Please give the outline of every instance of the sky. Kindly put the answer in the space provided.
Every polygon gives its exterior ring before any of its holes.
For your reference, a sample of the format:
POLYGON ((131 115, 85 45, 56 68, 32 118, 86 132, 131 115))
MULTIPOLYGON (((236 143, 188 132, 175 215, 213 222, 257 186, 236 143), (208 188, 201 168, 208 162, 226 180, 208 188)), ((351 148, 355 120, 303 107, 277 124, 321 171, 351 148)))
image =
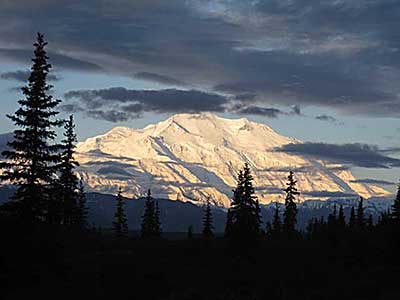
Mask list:
POLYGON ((267 124, 280 133, 307 142, 303 148, 288 147, 280 150, 342 163, 350 167, 359 179, 365 182, 380 184, 393 192, 399 179, 400 153, 400 87, 398 83, 400 78, 400 1, 393 0, 149 0, 0 0, 0 92, 1 102, 0 133, 12 132, 13 124, 4 116, 17 110, 17 101, 21 95, 19 88, 25 84, 32 54, 32 44, 37 32, 42 32, 49 43, 47 48, 53 68, 49 79, 54 86, 53 94, 63 101, 61 108, 63 117, 73 113, 76 119, 78 136, 80 140, 103 133, 116 126, 141 127, 164 119, 175 113, 210 111, 223 117, 236 118, 241 117, 267 124))

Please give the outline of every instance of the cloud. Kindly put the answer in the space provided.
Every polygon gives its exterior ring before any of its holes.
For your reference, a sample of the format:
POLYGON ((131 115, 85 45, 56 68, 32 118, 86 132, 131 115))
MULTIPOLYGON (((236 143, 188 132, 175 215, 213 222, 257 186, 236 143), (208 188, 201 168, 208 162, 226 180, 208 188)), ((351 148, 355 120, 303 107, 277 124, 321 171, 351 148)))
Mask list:
POLYGON ((96 119, 100 119, 105 120, 111 122, 119 122, 126 121, 134 117, 127 112, 114 110, 105 111, 99 110, 90 110, 86 112, 89 117, 96 119))
POLYGON ((356 114, 374 116, 400 116, 400 88, 396 83, 400 78, 400 57, 397 52, 400 47, 397 31, 400 24, 399 14, 400 2, 390 0, 373 1, 353 0, 348 1, 310 0, 266 0, 250 1, 220 0, 218 5, 211 1, 148 0, 130 1, 60 0, 56 2, 45 0, 16 0, 0 2, 0 45, 12 45, 13 49, 0 48, 0 55, 28 63, 31 56, 30 45, 36 31, 44 31, 49 42, 51 62, 57 67, 86 71, 114 73, 172 86, 188 86, 205 91, 215 90, 236 98, 246 94, 254 97, 241 100, 248 106, 257 100, 259 107, 318 106, 331 108, 345 114, 356 114))
POLYGON ((336 123, 337 121, 338 120, 334 117, 327 115, 318 115, 320 116, 316 116, 315 119, 322 121, 330 122, 332 123, 336 123))
POLYGON ((177 89, 145 90, 128 89, 121 87, 112 87, 112 88, 93 90, 73 90, 65 93, 64 97, 68 102, 61 106, 61 110, 67 112, 85 112, 87 116, 97 119, 101 119, 113 122, 126 121, 130 119, 140 118, 144 112, 167 113, 226 112, 237 114, 255 115, 273 118, 286 115, 294 114, 293 108, 291 112, 286 112, 276 108, 264 107, 250 104, 246 105, 251 101, 246 97, 244 103, 237 98, 217 93, 207 92, 192 89, 188 90, 177 89))
POLYGON ((298 105, 294 105, 292 108, 292 114, 295 115, 301 116, 302 114, 300 107, 298 105))
POLYGON ((135 78, 152 81, 166 85, 184 86, 187 85, 183 82, 167 76, 153 73, 147 72, 139 72, 139 73, 134 74, 135 78))
POLYGON ((396 183, 388 181, 382 180, 374 179, 364 178, 366 179, 361 179, 353 180, 350 182, 355 183, 367 184, 376 185, 396 185, 396 183))
MULTIPOLYGON (((55 69, 64 69, 77 71, 94 72, 98 72, 102 71, 102 67, 93 63, 88 62, 77 58, 73 58, 66 55, 49 52, 48 55, 50 57, 49 61, 55 69)), ((30 59, 32 56, 32 50, 0 48, 0 60, 3 59, 10 60, 27 65, 31 63, 30 59)), ((32 39, 35 37, 32 35, 32 39)))
MULTIPOLYGON (((31 73, 32 72, 28 70, 24 71, 22 70, 19 70, 15 71, 5 72, 0 74, 0 78, 6 80, 12 80, 14 81, 26 83, 31 73)), ((59 81, 61 78, 59 76, 52 74, 48 74, 47 79, 50 81, 59 81)))
POLYGON ((60 110, 67 113, 74 113, 84 110, 77 104, 61 104, 59 107, 60 110))
POLYGON ((278 116, 286 114, 282 110, 274 108, 269 108, 257 106, 247 106, 235 111, 235 112, 239 114, 256 115, 273 118, 277 118, 278 116))
POLYGON ((142 113, 147 112, 167 113, 172 112, 176 113, 205 111, 218 112, 224 112, 230 100, 226 97, 222 95, 195 90, 181 90, 175 89, 153 90, 136 90, 119 87, 114 88, 95 90, 86 90, 70 91, 65 94, 65 98, 76 102, 64 108, 68 110, 85 110, 88 116, 113 122, 122 121, 139 117, 142 113))
POLYGON ((356 143, 352 144, 346 144, 340 145, 336 144, 316 143, 310 143, 288 144, 276 149, 276 151, 305 156, 334 163, 347 164, 360 167, 369 168, 388 168, 400 166, 400 159, 398 159, 383 155, 376 146, 356 143))

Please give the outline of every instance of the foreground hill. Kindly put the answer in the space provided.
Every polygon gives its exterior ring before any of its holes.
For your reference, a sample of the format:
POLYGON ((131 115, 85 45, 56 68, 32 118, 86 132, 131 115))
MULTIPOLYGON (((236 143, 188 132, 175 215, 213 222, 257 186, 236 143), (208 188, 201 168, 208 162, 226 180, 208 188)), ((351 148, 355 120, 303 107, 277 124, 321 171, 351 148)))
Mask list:
POLYGON ((302 193, 300 201, 333 197, 347 197, 358 194, 366 198, 389 196, 388 192, 377 186, 354 183, 354 177, 350 171, 338 165, 330 165, 324 162, 275 151, 274 149, 289 143, 302 143, 295 139, 282 136, 266 125, 253 122, 246 119, 225 119, 210 113, 182 114, 175 115, 162 122, 139 129, 117 127, 102 135, 90 138, 78 144, 78 159, 81 164, 79 172, 91 190, 103 193, 114 193, 118 185, 122 186, 129 197, 140 197, 147 188, 151 188, 154 195, 160 198, 188 201, 195 203, 204 201, 207 195, 211 195, 217 206, 228 207, 238 170, 243 167, 244 162, 248 162, 254 175, 257 195, 261 203, 266 204, 273 201, 283 201, 282 190, 285 186, 288 169, 295 170, 299 189, 302 193))

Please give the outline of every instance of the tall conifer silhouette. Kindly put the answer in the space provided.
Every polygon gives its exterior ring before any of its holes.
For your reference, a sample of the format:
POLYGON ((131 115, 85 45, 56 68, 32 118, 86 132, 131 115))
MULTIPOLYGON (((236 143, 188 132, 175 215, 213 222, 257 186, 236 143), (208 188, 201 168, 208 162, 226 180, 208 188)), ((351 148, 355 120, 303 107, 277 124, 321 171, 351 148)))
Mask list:
POLYGON ((12 115, 7 115, 19 129, 14 130, 14 139, 7 144, 11 149, 2 153, 7 158, 7 162, 2 162, 0 166, 4 171, 0 178, 17 184, 18 188, 13 197, 17 214, 21 216, 24 222, 49 221, 49 212, 52 206, 50 202, 50 187, 60 162, 59 147, 54 141, 56 137, 55 128, 62 125, 62 121, 54 119, 58 113, 55 109, 61 100, 56 100, 48 93, 53 86, 47 84, 47 77, 51 68, 45 48, 47 44, 42 34, 38 33, 37 40, 34 44, 34 56, 32 60, 31 74, 28 79, 28 85, 22 88, 24 98, 18 101, 20 108, 12 115))
POLYGON ((142 214, 141 237, 144 238, 152 238, 159 237, 161 233, 160 223, 159 218, 159 212, 158 203, 156 203, 151 195, 151 190, 149 189, 146 197, 143 215, 142 214))
POLYGON ((297 181, 294 178, 294 173, 290 170, 288 177, 287 187, 285 190, 286 194, 285 201, 285 206, 283 226, 283 230, 288 237, 292 236, 296 232, 297 214, 296 196, 300 194, 297 189, 296 186, 297 181))
POLYGON ((65 129, 64 136, 65 138, 62 142, 62 149, 60 169, 60 177, 55 187, 59 189, 54 193, 61 198, 61 223, 65 225, 72 225, 76 220, 79 213, 79 209, 78 179, 75 173, 75 167, 80 165, 74 158, 74 150, 76 141, 75 126, 72 114, 65 123, 65 129))
POLYGON ((116 210, 114 216, 113 229, 117 236, 120 237, 126 237, 128 234, 128 230, 127 219, 125 211, 125 204, 124 200, 122 196, 122 190, 119 186, 118 192, 116 198, 116 210))
POLYGON ((274 215, 273 218, 272 223, 270 227, 270 231, 268 234, 271 238, 276 239, 280 237, 282 229, 281 219, 280 216, 279 207, 278 203, 275 203, 274 215))
POLYGON ((203 221, 203 225, 202 236, 205 238, 212 238, 213 236, 213 226, 212 213, 211 208, 210 197, 207 197, 207 200, 206 205, 204 211, 203 221))
POLYGON ((392 209, 391 216, 394 221, 398 223, 400 223, 400 186, 399 184, 397 191, 396 197, 393 204, 392 209))
POLYGON ((161 237, 162 233, 161 215, 161 213, 159 203, 157 200, 155 203, 155 231, 156 237, 161 237))
POLYGON ((360 198, 356 214, 356 225, 359 231, 365 227, 365 218, 364 213, 363 200, 364 200, 361 196, 360 198))
POLYGON ((75 217, 76 217, 76 221, 74 223, 78 225, 80 228, 84 228, 87 226, 88 208, 86 202, 86 194, 84 188, 83 181, 81 180, 80 179, 79 183, 77 195, 77 209, 75 217))
POLYGON ((339 210, 339 212, 337 222, 338 227, 341 229, 345 228, 346 224, 344 212, 343 205, 340 205, 339 210))
POLYGON ((349 220, 349 225, 348 225, 351 230, 353 230, 355 228, 356 224, 356 219, 355 210, 354 206, 351 208, 349 220))
POLYGON ((226 216, 226 222, 225 226, 224 235, 227 239, 228 238, 231 236, 233 224, 232 218, 232 214, 231 209, 228 209, 226 216))
POLYGON ((329 226, 331 230, 335 230, 335 228, 337 224, 337 211, 336 204, 334 204, 334 207, 332 213, 329 214, 328 219, 328 226, 329 226))
POLYGON ((253 179, 248 164, 246 163, 243 169, 238 173, 237 188, 233 191, 234 195, 230 210, 231 214, 232 237, 239 239, 253 239, 258 236, 260 229, 259 218, 257 208, 256 198, 254 194, 253 179))

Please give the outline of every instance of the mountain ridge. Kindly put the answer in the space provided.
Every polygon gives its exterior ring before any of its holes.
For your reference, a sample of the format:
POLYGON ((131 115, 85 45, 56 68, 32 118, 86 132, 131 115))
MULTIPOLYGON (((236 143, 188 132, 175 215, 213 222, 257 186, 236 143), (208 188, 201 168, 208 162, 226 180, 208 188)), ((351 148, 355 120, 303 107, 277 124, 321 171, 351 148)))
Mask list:
POLYGON ((347 196, 351 194, 360 195, 366 198, 387 196, 391 194, 378 186, 354 183, 354 177, 350 171, 342 166, 299 156, 275 151, 274 149, 289 143, 302 143, 296 139, 280 135, 267 125, 250 121, 244 118, 236 119, 226 119, 209 113, 178 114, 158 123, 149 125, 141 129, 122 127, 116 127, 104 134, 87 139, 77 144, 77 158, 81 165, 78 171, 87 184, 90 190, 100 192, 114 192, 117 186, 122 186, 130 197, 139 197, 147 188, 152 188, 154 194, 162 198, 175 199, 201 204, 210 195, 215 205, 225 207, 229 206, 238 171, 247 161, 252 169, 257 195, 261 203, 265 204, 276 201, 282 202, 287 173, 290 169, 295 170, 301 193, 300 201, 324 198, 323 193, 335 193, 340 199, 340 193, 347 196))

